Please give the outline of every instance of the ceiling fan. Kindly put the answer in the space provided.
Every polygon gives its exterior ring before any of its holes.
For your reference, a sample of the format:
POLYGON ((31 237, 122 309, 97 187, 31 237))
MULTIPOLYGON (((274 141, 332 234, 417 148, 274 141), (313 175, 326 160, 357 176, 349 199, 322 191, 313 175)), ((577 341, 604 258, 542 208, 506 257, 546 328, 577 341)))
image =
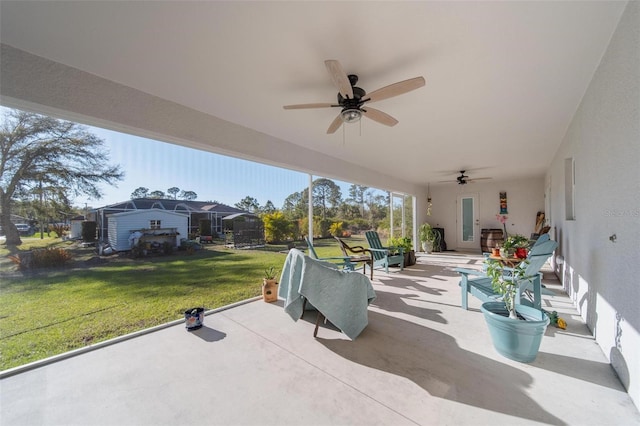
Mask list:
POLYGON ((460 185, 464 185, 468 183, 472 183, 476 181, 481 180, 491 179, 491 177, 485 177, 470 179, 469 176, 465 175, 466 170, 460 170, 460 176, 458 176, 455 180, 451 180, 441 181, 439 181, 443 183, 448 182, 456 182, 460 185))
POLYGON ((304 109, 338 107, 342 108, 341 112, 332 122, 327 130, 327 134, 333 134, 343 123, 350 123, 359 121, 363 115, 368 118, 384 125, 393 126, 399 121, 384 112, 364 105, 369 102, 374 102, 400 95, 419 88, 425 85, 425 77, 417 77, 392 84, 376 90, 368 94, 361 88, 356 86, 359 77, 354 74, 347 75, 338 60, 326 60, 325 64, 333 83, 338 90, 337 103, 315 103, 291 105, 286 105, 283 109, 304 109))

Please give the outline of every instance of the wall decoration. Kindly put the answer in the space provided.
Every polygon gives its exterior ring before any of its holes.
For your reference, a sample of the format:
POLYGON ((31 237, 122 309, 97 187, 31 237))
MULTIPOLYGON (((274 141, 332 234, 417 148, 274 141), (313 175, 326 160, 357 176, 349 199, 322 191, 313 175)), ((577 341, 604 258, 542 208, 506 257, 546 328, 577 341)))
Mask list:
POLYGON ((507 193, 505 192, 500 192, 500 214, 505 215, 503 214, 508 214, 507 203, 507 193))

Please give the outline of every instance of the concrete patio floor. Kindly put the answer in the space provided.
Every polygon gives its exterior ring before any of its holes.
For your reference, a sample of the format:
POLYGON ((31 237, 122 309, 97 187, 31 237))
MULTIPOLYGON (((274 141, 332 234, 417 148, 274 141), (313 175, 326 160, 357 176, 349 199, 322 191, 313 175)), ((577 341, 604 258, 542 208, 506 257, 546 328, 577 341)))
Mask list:
POLYGON ((387 274, 376 270, 373 282, 378 297, 369 308, 369 325, 354 342, 328 324, 321 326, 317 339, 312 336, 316 313, 308 311, 302 321, 295 322, 282 310, 282 303, 252 302, 206 315, 204 328, 188 333, 182 323, 4 378, 0 381, 0 425, 257 425, 503 425, 539 424, 570 425, 640 425, 640 415, 552 273, 545 272, 545 284, 558 295, 544 297, 544 304, 567 320, 567 331, 549 326, 537 358, 531 365, 511 361, 494 352, 477 300, 471 296, 469 311, 461 310, 456 266, 480 268, 481 256, 450 253, 419 256, 415 266, 387 274))

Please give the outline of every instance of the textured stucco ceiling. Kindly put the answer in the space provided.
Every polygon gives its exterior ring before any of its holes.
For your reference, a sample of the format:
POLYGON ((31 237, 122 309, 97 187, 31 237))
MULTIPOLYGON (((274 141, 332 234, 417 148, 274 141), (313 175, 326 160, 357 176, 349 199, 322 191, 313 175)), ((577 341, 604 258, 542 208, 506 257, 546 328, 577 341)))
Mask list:
POLYGON ((2 43, 292 143, 417 185, 455 178, 456 170, 467 169, 469 176, 499 179, 542 175, 560 143, 614 31, 626 3, 622 2, 186 2, 1 2, 0 7, 2 43), (370 92, 385 85, 420 75, 426 78, 426 87, 371 105, 400 120, 396 127, 386 127, 367 119, 328 136, 326 130, 338 109, 284 110, 282 105, 315 102, 334 102, 336 93, 323 63, 324 59, 339 59, 347 72, 359 75, 359 86, 370 92))

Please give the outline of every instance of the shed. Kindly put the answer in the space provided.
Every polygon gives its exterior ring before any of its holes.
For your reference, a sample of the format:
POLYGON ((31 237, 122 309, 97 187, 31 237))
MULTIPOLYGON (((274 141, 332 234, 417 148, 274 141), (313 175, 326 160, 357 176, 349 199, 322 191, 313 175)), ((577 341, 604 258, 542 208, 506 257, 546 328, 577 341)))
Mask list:
POLYGON ((112 248, 117 251, 125 251, 131 249, 132 242, 130 238, 135 231, 139 232, 139 236, 148 242, 170 242, 174 247, 177 246, 182 238, 187 238, 188 220, 188 216, 184 214, 155 208, 147 210, 136 210, 113 214, 108 217, 108 241, 112 248))
POLYGON ((81 238, 82 234, 82 223, 85 219, 84 216, 77 216, 70 219, 70 231, 69 238, 72 239, 77 239, 81 238))
POLYGON ((224 217, 223 220, 225 224, 225 241, 226 245, 237 248, 263 246, 265 242, 263 221, 258 216, 251 213, 242 212, 224 217))

